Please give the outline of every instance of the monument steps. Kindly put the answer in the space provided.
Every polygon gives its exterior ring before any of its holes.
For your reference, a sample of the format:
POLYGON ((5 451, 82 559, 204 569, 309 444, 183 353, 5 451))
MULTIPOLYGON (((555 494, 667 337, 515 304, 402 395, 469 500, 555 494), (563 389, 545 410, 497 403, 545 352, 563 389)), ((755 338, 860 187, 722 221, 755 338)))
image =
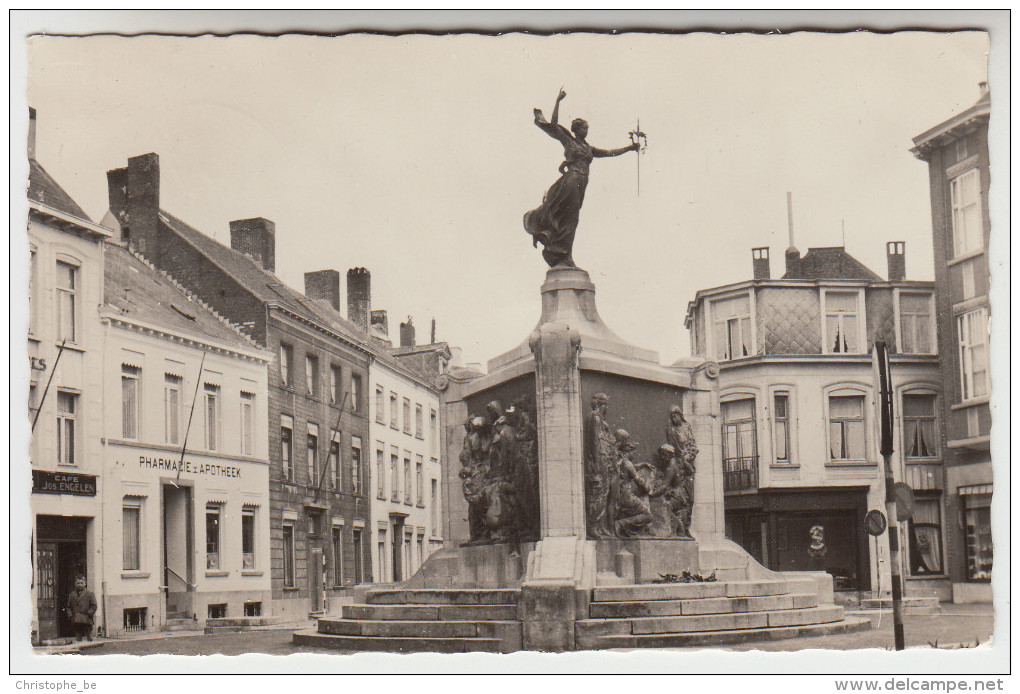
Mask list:
POLYGON ((520 590, 506 589, 486 589, 459 588, 455 589, 391 589, 369 591, 366 595, 366 603, 371 604, 418 604, 471 605, 495 605, 516 604, 520 594, 520 590))
POLYGON ((697 599, 597 602, 591 604, 591 617, 596 618, 697 615, 802 608, 818 606, 817 594, 808 593, 793 593, 779 596, 701 598, 697 599))
POLYGON ((454 604, 355 604, 342 606, 342 617, 348 619, 372 620, 449 621, 479 620, 498 621, 517 619, 517 605, 507 604, 460 605, 454 604))
POLYGON ((460 637, 445 638, 425 637, 390 637, 348 636, 324 634, 312 629, 294 632, 293 644, 341 651, 360 652, 397 652, 404 653, 427 652, 449 653, 486 652, 496 653, 519 649, 519 647, 507 650, 500 639, 460 637))
POLYGON ((319 623, 319 633, 346 636, 389 637, 474 638, 512 638, 519 635, 521 627, 518 621, 417 621, 322 619, 319 623))

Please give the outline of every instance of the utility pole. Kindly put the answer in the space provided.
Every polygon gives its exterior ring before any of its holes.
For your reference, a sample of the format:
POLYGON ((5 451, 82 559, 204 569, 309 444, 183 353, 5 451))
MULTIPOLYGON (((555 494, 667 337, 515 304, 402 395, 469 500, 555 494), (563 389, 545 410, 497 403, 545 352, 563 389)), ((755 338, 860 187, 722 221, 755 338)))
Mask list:
POLYGON ((873 359, 878 373, 880 400, 881 442, 881 452, 884 462, 888 542, 890 549, 890 556, 895 650, 899 651, 905 649, 902 612, 902 585, 897 508, 894 490, 895 482, 891 458, 893 451, 893 414, 891 384, 887 347, 884 341, 876 341, 874 345, 873 359))

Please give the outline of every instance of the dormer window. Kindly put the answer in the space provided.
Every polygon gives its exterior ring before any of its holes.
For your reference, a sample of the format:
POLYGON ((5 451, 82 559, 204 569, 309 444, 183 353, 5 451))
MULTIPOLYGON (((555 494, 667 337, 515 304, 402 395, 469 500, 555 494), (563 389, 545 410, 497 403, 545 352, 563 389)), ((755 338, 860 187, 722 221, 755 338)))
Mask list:
POLYGON ((746 294, 713 301, 711 306, 714 328, 714 351, 716 359, 725 360, 751 356, 753 352, 750 310, 750 296, 746 294))

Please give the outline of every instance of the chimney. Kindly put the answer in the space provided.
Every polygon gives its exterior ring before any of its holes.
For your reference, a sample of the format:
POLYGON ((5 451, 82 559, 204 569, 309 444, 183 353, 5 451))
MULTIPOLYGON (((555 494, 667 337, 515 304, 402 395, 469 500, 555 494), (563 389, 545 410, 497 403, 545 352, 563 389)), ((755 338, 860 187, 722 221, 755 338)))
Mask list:
POLYGON ((888 277, 889 281, 900 281, 905 279, 905 242, 899 241, 887 242, 888 277))
POLYGON ((161 253, 159 227, 160 195, 160 175, 159 156, 153 152, 128 159, 127 171, 127 218, 130 224, 130 238, 131 246, 159 267, 161 253))
POLYGON ((337 270, 328 269, 312 272, 305 272, 304 277, 305 295, 313 299, 323 299, 329 302, 334 309, 339 312, 340 308, 340 276, 337 270))
POLYGON ((388 337, 388 315, 386 310, 371 310, 370 315, 371 327, 376 329, 384 335, 388 337))
POLYGON ((231 248, 249 257, 269 272, 275 272, 275 223, 265 218, 258 217, 231 221, 229 225, 231 236, 231 248))
POLYGON ((130 233, 127 210, 128 204, 128 167, 111 170, 107 172, 109 209, 116 219, 121 229, 121 241, 130 242, 130 233))
POLYGON ((29 106, 28 138, 27 143, 28 160, 36 160, 36 110, 29 106))
POLYGON ((348 319, 368 333, 370 326, 371 286, 371 273, 365 268, 357 267, 347 270, 347 291, 348 319))
POLYGON ((770 270, 769 247, 752 248, 753 266, 753 276, 755 280, 766 279, 770 279, 770 270))
POLYGON ((979 84, 979 90, 980 96, 983 96, 989 92, 989 87, 987 81, 980 81, 979 84))
POLYGON ((433 317, 431 321, 430 344, 436 344, 437 328, 436 319, 433 317))
POLYGON ((401 322, 399 327, 400 333, 400 347, 412 347, 416 346, 415 335, 415 328, 413 324, 412 317, 408 316, 407 322, 401 322))
POLYGON ((800 273, 800 254, 795 245, 793 219, 792 192, 787 192, 788 222, 789 245, 785 252, 786 277, 797 278, 800 273))

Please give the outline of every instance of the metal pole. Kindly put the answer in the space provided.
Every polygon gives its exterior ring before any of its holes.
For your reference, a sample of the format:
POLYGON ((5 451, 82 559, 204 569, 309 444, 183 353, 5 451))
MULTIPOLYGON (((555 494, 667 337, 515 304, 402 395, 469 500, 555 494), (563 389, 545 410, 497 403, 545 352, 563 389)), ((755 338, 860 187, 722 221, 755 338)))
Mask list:
POLYGON ((196 381, 195 392, 194 390, 193 400, 187 424, 179 463, 176 478, 178 482, 180 479, 180 474, 184 465, 184 460, 194 412, 197 402, 197 394, 202 381, 202 375, 204 371, 204 363, 207 353, 203 351, 200 367, 196 381))
POLYGON ((42 395, 32 422, 31 430, 33 432, 44 404, 54 376, 66 343, 64 338, 58 347, 58 352, 42 395))
POLYGON ((877 363, 880 389, 881 449, 884 465, 886 497, 886 513, 888 517, 887 531, 890 551, 891 586, 893 613, 895 650, 899 651, 904 649, 904 639, 902 605, 902 585, 899 537, 894 490, 895 481, 891 458, 893 451, 893 438, 892 434, 893 414, 888 355, 884 341, 876 341, 874 354, 877 363))

